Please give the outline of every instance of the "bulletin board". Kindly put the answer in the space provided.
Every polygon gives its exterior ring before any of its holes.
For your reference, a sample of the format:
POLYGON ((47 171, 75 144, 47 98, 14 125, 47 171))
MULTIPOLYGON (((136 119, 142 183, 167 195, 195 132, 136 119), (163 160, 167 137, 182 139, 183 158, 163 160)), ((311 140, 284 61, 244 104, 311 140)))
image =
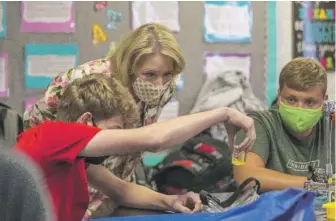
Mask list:
MULTIPOLYGON (((23 112, 25 101, 32 97, 41 97, 43 93, 44 89, 26 89, 24 67, 25 45, 34 43, 45 44, 77 44, 78 48, 78 64, 104 57, 107 53, 110 41, 114 41, 118 42, 123 36, 131 31, 131 2, 122 2, 116 1, 109 2, 107 7, 121 13, 123 20, 119 23, 116 31, 105 30, 109 39, 106 43, 98 45, 92 45, 92 24, 101 24, 102 28, 106 22, 106 16, 104 12, 94 12, 94 2, 75 2, 74 7, 75 24, 74 28, 74 32, 66 33, 29 33, 20 31, 21 21, 21 6, 20 2, 6 2, 6 15, 7 25, 6 36, 0 39, 0 45, 1 51, 5 51, 8 56, 8 86, 10 90, 8 98, 0 98, 0 101, 8 104, 20 112, 23 112)), ((251 55, 251 66, 250 81, 255 95, 267 104, 267 79, 266 70, 267 62, 266 55, 267 51, 266 8, 267 2, 251 2, 253 14, 253 25, 252 29, 251 42, 235 43, 231 42, 221 43, 205 43, 203 35, 203 22, 204 2, 200 1, 196 2, 179 2, 179 17, 180 31, 176 33, 176 37, 183 51, 187 64, 186 70, 183 74, 184 83, 182 89, 176 93, 177 98, 180 102, 180 114, 185 114, 189 112, 193 105, 205 78, 203 70, 204 60, 204 52, 238 53, 251 55)))
POLYGON ((328 72, 335 72, 335 1, 316 1, 312 2, 294 1, 292 4, 292 24, 293 32, 292 36, 293 40, 293 57, 311 57, 319 60, 328 72))

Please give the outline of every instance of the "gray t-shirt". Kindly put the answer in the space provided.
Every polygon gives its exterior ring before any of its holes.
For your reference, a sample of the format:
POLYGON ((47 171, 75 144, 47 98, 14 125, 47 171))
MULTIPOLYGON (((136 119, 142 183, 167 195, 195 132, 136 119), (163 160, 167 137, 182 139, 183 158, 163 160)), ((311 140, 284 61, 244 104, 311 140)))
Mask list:
POLYGON ((38 174, 39 172, 33 164, 26 158, 20 155, 15 154, 9 150, 4 148, 0 142, 0 221, 51 221, 55 219, 51 211, 50 203, 44 190, 41 186, 41 180, 38 174))
MULTIPOLYGON (((257 154, 264 160, 266 168, 285 173, 300 176, 308 176, 308 166, 311 165, 318 168, 324 168, 327 163, 327 155, 325 131, 325 120, 322 118, 314 128, 311 134, 303 140, 299 140, 292 136, 284 126, 282 122, 281 117, 277 109, 267 111, 252 113, 248 115, 254 119, 256 132, 257 136, 256 141, 251 151, 257 154)), ((332 151, 331 158, 333 165, 333 172, 335 172, 335 124, 332 125, 332 151)), ((241 132, 237 136, 237 142, 241 142, 245 135, 241 132)))

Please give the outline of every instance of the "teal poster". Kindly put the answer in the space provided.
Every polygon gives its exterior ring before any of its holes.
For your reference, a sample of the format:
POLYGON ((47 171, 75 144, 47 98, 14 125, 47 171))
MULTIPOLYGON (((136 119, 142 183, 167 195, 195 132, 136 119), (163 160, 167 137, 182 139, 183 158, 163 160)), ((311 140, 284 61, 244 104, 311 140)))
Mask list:
POLYGON ((26 88, 45 89, 51 83, 52 79, 61 73, 67 71, 72 68, 76 67, 78 63, 78 48, 77 44, 25 44, 25 84, 26 88))

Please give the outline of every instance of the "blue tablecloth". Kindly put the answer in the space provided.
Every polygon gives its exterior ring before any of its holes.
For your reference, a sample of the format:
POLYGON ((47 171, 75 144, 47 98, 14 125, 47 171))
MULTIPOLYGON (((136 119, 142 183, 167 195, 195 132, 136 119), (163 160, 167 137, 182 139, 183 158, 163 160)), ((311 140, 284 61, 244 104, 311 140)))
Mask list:
POLYGON ((197 221, 202 221, 207 219, 211 220, 212 216, 213 217, 219 216, 217 214, 213 213, 200 213, 196 214, 175 214, 155 215, 144 216, 128 217, 120 217, 97 219, 91 220, 94 221, 197 221))
MULTIPOLYGON (((158 221, 156 220, 163 221, 184 221, 188 220, 192 221, 196 220, 199 221, 203 221, 222 220, 219 218, 224 216, 220 213, 209 213, 187 214, 163 214, 157 215, 158 211, 152 212, 154 211, 148 211, 148 216, 145 210, 130 209, 126 209, 123 213, 127 215, 127 210, 130 212, 130 216, 126 217, 115 217, 99 219, 91 220, 94 221, 158 221), (137 213, 138 210, 138 215, 137 213)), ((326 221, 326 216, 325 211, 319 207, 317 207, 315 212, 317 217, 316 221, 326 221)), ((216 197, 222 201, 229 197, 232 194, 216 194, 216 197)), ((261 208, 260 209, 261 214, 266 211, 261 208)))

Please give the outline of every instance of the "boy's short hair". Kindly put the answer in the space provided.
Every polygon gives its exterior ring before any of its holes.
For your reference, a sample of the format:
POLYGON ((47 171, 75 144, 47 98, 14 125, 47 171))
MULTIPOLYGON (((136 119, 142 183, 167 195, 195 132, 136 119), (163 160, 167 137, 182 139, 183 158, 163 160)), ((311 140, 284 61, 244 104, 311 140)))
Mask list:
POLYGON ((132 124, 136 122, 140 119, 137 105, 135 102, 133 97, 127 88, 121 85, 119 81, 107 74, 91 74, 75 80, 67 86, 62 95, 59 102, 60 104, 56 119, 69 122, 75 122, 84 112, 90 112, 95 121, 104 120, 116 116, 121 115, 126 123, 130 123, 132 124))
POLYGON ((284 66, 280 73, 279 82, 280 89, 281 91, 285 84, 290 88, 299 91, 303 91, 313 86, 320 85, 323 90, 323 94, 325 94, 327 89, 327 75, 326 71, 322 65, 317 61, 311 58, 298 57, 294 59, 288 63, 284 66))

